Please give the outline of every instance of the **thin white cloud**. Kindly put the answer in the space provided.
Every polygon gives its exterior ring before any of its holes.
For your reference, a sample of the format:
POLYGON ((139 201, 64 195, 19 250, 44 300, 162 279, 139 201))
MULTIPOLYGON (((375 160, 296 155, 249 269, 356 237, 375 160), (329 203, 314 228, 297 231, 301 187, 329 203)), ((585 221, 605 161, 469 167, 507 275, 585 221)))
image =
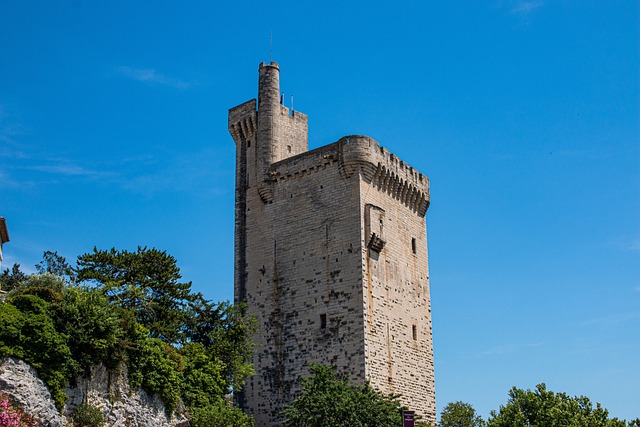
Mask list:
POLYGON ((619 251, 626 252, 640 252, 640 237, 625 236, 621 236, 614 239, 604 245, 609 248, 619 251))
POLYGON ((640 319, 640 311, 636 312, 620 313, 616 314, 587 320, 582 322, 580 326, 586 327, 590 326, 603 325, 609 325, 627 322, 636 319, 640 319))
POLYGON ((73 164, 67 163, 60 163, 58 164, 41 165, 31 166, 25 167, 25 169, 33 170, 57 175, 70 176, 102 176, 107 173, 88 169, 84 167, 73 164))
POLYGON ((16 180, 4 171, 0 169, 0 188, 15 189, 17 189, 22 187, 21 183, 16 180))
POLYGON ((178 89, 188 89, 196 85, 196 82, 192 81, 184 81, 179 79, 171 78, 161 73, 154 69, 149 69, 137 68, 126 66, 121 66, 116 68, 116 70, 119 74, 137 81, 148 84, 154 84, 172 87, 178 89))
POLYGON ((20 136, 28 134, 27 129, 21 124, 13 122, 8 119, 9 115, 6 106, 0 104, 0 157, 11 158, 22 158, 26 157, 24 150, 19 141, 20 136))
MULTIPOLYGON (((149 196, 170 191, 186 193, 197 193, 204 196, 216 195, 227 191, 227 182, 232 182, 233 170, 218 164, 220 156, 214 150, 208 149, 203 151, 173 155, 166 152, 164 156, 153 159, 145 158, 148 173, 138 174, 140 168, 136 167, 120 178, 119 183, 125 190, 149 196), (220 180, 222 176, 230 178, 225 182, 220 180)), ((129 159, 125 159, 126 164, 131 167, 129 159)))
POLYGON ((229 168, 219 160, 222 156, 215 150, 209 148, 198 152, 186 153, 161 152, 133 157, 128 157, 109 162, 85 161, 63 157, 43 158, 34 158, 28 157, 19 161, 12 161, 4 167, 0 166, 0 188, 13 189, 47 185, 58 185, 63 182, 67 183, 77 181, 95 181, 105 186, 118 187, 125 191, 152 197, 158 194, 169 192, 191 194, 207 198, 228 192, 228 184, 233 182, 233 168, 229 168))
POLYGON ((9 137, 0 130, 0 158, 20 159, 24 159, 28 157, 22 146, 9 137))
POLYGON ((640 239, 635 239, 637 240, 628 241, 624 247, 627 251, 630 251, 635 252, 640 251, 640 239))
POLYGON ((528 16, 535 10, 541 7, 544 3, 540 0, 517 0, 510 3, 510 13, 515 14, 524 15, 528 16))

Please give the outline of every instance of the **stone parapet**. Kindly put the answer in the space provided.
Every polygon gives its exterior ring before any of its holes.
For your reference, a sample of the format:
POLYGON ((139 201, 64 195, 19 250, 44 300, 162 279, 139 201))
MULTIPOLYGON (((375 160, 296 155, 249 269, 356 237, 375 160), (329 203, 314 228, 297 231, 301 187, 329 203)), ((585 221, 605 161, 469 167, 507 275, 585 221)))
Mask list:
POLYGON ((334 164, 340 168, 340 176, 347 178, 358 172, 365 181, 371 184, 380 191, 386 192, 407 206, 419 215, 424 217, 430 203, 430 194, 429 179, 418 171, 380 145, 377 141, 369 137, 360 135, 353 135, 344 137, 332 144, 285 159, 271 165, 270 177, 272 182, 300 177, 334 164))

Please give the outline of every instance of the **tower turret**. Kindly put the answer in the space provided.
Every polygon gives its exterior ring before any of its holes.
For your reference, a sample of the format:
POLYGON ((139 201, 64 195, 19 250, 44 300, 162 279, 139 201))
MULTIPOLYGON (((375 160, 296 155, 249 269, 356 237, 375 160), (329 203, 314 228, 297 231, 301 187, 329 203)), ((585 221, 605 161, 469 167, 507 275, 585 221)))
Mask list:
POLYGON ((262 62, 259 67, 258 119, 258 131, 256 147, 257 164, 256 176, 258 185, 270 180, 269 173, 270 166, 276 159, 276 155, 281 138, 280 101, 279 66, 275 61, 268 64, 262 62))

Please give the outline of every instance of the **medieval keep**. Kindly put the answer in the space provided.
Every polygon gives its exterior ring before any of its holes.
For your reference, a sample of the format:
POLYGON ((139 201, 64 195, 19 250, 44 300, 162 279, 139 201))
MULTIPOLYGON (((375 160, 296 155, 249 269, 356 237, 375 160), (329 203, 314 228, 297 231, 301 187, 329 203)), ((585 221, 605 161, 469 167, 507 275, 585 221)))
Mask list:
POLYGON ((249 379, 238 400, 255 418, 257 426, 280 425, 283 407, 292 402, 300 388, 300 378, 310 375, 308 364, 320 362, 334 366, 352 380, 363 383, 367 378, 373 387, 385 393, 402 394, 402 403, 423 416, 425 421, 436 421, 430 294, 425 214, 430 202, 428 178, 367 136, 347 136, 334 143, 308 151, 308 116, 281 105, 278 63, 260 64, 258 100, 253 99, 229 110, 228 128, 236 144, 235 257, 235 302, 246 302, 248 309, 258 320, 257 349, 253 361, 256 374, 249 379))

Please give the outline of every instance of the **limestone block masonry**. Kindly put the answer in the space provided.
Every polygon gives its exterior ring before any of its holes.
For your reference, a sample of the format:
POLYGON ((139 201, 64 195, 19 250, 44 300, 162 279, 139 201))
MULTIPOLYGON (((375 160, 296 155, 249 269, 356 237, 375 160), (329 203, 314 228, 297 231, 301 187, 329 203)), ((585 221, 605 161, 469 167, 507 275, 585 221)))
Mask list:
POLYGON ((334 143, 308 151, 307 116, 281 105, 278 63, 260 64, 258 100, 249 101, 229 110, 229 130, 236 144, 235 301, 245 303, 260 323, 256 341, 259 346, 253 360, 256 373, 236 397, 239 403, 254 416, 258 427, 282 425, 282 409, 294 400, 300 390, 300 378, 310 375, 309 364, 321 362, 335 367, 359 383, 369 380, 373 387, 385 393, 402 394, 401 402, 433 423, 436 419, 431 312, 425 215, 430 203, 429 179, 366 136, 347 136, 334 143))

